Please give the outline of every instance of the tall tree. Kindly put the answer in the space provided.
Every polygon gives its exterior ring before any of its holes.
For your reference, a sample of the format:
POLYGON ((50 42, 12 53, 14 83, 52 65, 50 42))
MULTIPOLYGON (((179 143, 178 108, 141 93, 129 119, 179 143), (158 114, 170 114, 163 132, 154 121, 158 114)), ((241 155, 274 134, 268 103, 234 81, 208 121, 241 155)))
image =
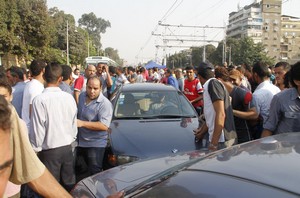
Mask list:
POLYGON ((32 59, 33 57, 44 58, 45 53, 50 42, 51 36, 51 32, 50 19, 48 13, 47 5, 45 0, 18 0, 18 14, 20 17, 20 25, 18 31, 17 36, 21 41, 24 46, 25 51, 24 55, 26 59, 32 59))
POLYGON ((103 33, 105 33, 107 28, 112 26, 111 25, 110 22, 105 20, 101 18, 97 18, 97 16, 92 12, 88 14, 83 14, 79 20, 78 21, 79 26, 87 30, 88 32, 89 40, 91 40, 93 44, 90 46, 95 46, 99 51, 101 47, 101 38, 100 34, 103 33))

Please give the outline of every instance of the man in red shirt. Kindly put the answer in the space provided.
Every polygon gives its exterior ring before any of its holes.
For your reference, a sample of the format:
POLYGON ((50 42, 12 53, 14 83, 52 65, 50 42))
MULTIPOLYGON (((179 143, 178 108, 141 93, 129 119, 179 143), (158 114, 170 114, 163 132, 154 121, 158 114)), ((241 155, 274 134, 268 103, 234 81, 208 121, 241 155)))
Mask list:
POLYGON ((202 92, 203 94, 203 89, 201 84, 198 78, 195 77, 195 75, 193 67, 189 66, 187 68, 186 66, 186 71, 187 77, 184 82, 184 88, 183 92, 188 99, 192 104, 199 115, 202 113, 203 104, 202 97, 203 99, 202 92))

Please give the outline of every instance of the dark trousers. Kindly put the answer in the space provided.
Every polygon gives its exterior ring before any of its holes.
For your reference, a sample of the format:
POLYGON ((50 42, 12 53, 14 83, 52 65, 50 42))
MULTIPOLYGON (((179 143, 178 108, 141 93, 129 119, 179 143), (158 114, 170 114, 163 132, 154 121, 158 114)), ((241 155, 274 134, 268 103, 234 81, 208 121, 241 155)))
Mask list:
POLYGON ((41 151, 38 155, 40 159, 55 178, 67 191, 69 191, 74 187, 75 183, 74 159, 71 145, 66 145, 68 146, 64 146, 53 149, 45 150, 41 151))
POLYGON ((88 174, 89 176, 101 172, 103 167, 102 167, 105 150, 105 148, 97 147, 90 147, 86 148, 82 147, 77 147, 77 158, 80 159, 80 158, 83 159, 88 168, 88 174))

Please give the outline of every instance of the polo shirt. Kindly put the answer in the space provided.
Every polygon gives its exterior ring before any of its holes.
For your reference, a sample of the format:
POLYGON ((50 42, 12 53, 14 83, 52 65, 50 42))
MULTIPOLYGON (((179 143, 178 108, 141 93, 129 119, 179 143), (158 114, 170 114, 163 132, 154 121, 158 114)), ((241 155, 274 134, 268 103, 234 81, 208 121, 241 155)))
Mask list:
MULTIPOLYGON (((91 122, 98 121, 105 125, 105 126, 109 127, 112 119, 113 107, 110 101, 101 93, 98 98, 93 100, 88 104, 86 104, 86 97, 88 97, 86 92, 82 92, 79 97, 78 110, 78 119, 85 121, 89 121, 91 122)), ((92 130, 82 127, 78 128, 78 147, 106 147, 108 135, 107 131, 98 131, 92 130)))
POLYGON ((300 132, 300 102, 299 95, 296 88, 288 88, 290 89, 286 89, 279 93, 274 96, 271 102, 270 107, 270 112, 269 116, 264 125, 264 129, 267 129, 273 132, 273 134, 277 134, 291 132, 300 132))

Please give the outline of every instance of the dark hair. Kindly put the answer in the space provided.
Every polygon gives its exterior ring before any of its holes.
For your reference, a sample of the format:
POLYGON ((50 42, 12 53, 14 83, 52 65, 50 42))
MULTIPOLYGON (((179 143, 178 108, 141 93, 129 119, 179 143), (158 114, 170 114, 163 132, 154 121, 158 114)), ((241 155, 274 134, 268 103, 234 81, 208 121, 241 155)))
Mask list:
POLYGON ((20 67, 14 66, 11 67, 7 69, 7 71, 11 71, 10 72, 13 77, 16 77, 21 80, 24 80, 24 75, 23 71, 20 67))
POLYGON ((10 110, 9 105, 8 103, 4 97, 5 96, 0 95, 0 128, 4 130, 10 129, 11 125, 11 118, 10 120, 11 114, 11 108, 10 110))
POLYGON ((287 71, 284 76, 284 80, 283 85, 284 83, 284 88, 290 88, 290 71, 287 71))
POLYGON ((275 68, 280 67, 282 66, 284 69, 286 71, 290 70, 290 67, 289 63, 285 62, 278 62, 275 66, 275 68))
POLYGON ((207 80, 214 77, 214 69, 213 65, 212 65, 209 63, 205 62, 201 62, 198 68, 198 75, 199 75, 205 79, 207 80))
POLYGON ((128 69, 128 71, 130 71, 134 72, 136 70, 131 66, 129 66, 128 69))
POLYGON ((191 66, 188 66, 184 69, 187 70, 193 70, 195 69, 191 66))
POLYGON ((109 72, 113 73, 111 74, 116 74, 116 68, 113 66, 109 66, 109 72))
POLYGON ((80 69, 76 68, 75 70, 74 68, 74 74, 75 72, 75 71, 79 70, 80 72, 80 69))
POLYGON ((39 60, 33 60, 30 65, 29 67, 31 72, 32 76, 38 76, 43 70, 46 66, 46 62, 39 60))
POLYGON ((62 73, 63 71, 61 66, 57 63, 51 63, 47 65, 45 69, 44 78, 47 83, 56 83, 62 75, 62 73))
POLYGON ((267 64, 266 63, 262 61, 259 61, 257 62, 253 65, 252 72, 255 73, 261 78, 269 77, 270 75, 269 69, 267 64))
POLYGON ((217 78, 221 78, 223 81, 228 82, 230 81, 229 73, 227 69, 224 67, 217 67, 215 70, 215 77, 217 78))
POLYGON ((300 61, 296 63, 291 67, 290 72, 290 76, 289 74, 290 80, 290 82, 293 87, 297 88, 299 87, 295 84, 294 80, 296 80, 300 81, 300 61))
POLYGON ((70 66, 66 65, 61 65, 62 69, 62 73, 63 81, 65 81, 69 79, 71 74, 72 74, 72 70, 70 66))
POLYGON ((11 96, 12 92, 12 88, 10 84, 7 80, 3 79, 1 80, 0 81, 0 87, 2 87, 8 90, 8 91, 11 96))

